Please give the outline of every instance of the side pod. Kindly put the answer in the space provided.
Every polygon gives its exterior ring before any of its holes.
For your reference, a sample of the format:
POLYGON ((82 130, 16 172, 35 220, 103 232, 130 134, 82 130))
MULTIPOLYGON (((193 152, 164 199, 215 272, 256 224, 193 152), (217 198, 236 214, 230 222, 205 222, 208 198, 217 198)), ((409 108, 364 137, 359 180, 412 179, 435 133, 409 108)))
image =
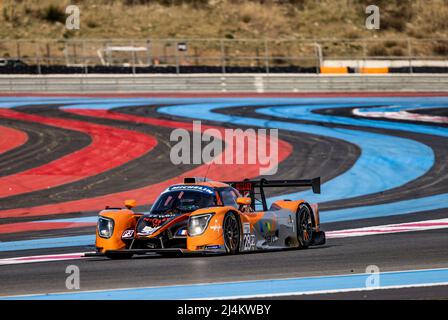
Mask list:
POLYGON ((297 212, 298 209, 301 204, 304 203, 310 207, 313 215, 314 225, 314 230, 311 245, 313 246, 322 245, 326 243, 326 237, 324 232, 320 230, 320 218, 319 213, 318 204, 314 204, 308 205, 304 200, 292 201, 284 200, 275 201, 272 206, 279 208, 288 209, 293 212, 297 212))

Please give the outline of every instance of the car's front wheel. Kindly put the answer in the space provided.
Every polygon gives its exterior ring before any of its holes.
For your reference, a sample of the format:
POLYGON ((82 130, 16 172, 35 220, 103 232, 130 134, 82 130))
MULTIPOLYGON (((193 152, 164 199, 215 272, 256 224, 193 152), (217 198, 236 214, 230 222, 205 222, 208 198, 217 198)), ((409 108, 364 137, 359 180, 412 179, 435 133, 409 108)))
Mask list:
POLYGON ((235 254, 238 252, 240 243, 240 228, 238 220, 234 212, 229 212, 224 216, 223 229, 223 234, 226 251, 229 254, 235 254))
POLYGON ((306 204, 301 204, 298 210, 297 215, 297 236, 300 248, 308 248, 312 242, 313 232, 313 222, 310 208, 306 204))

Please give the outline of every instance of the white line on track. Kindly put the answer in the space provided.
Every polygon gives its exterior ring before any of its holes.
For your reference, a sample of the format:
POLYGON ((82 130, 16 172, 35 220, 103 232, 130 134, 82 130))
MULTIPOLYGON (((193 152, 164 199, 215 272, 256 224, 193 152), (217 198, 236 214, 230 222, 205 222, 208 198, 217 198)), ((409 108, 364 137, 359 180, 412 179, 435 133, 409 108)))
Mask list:
POLYGON ((405 111, 386 111, 382 112, 378 111, 361 111, 357 108, 353 110, 353 114, 357 116, 376 118, 383 118, 396 120, 419 121, 423 122, 440 123, 448 123, 448 117, 426 115, 422 114, 412 113, 405 111))
POLYGON ((349 229, 326 232, 327 238, 342 238, 363 236, 383 234, 397 233, 428 230, 441 229, 448 228, 448 218, 444 218, 442 219, 430 220, 414 222, 376 226, 359 228, 353 229, 349 229))
POLYGON ((80 253, 68 253, 62 254, 42 255, 19 257, 0 259, 0 265, 8 265, 21 264, 39 262, 59 261, 68 260, 83 259, 85 253, 84 252, 80 253))

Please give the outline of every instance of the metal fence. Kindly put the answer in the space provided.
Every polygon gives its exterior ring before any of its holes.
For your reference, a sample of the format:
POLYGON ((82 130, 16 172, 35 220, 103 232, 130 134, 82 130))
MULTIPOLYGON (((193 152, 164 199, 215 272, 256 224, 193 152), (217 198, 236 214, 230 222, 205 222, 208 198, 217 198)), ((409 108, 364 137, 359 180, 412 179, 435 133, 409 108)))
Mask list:
POLYGON ((120 39, 98 39, 30 40, 0 40, 0 58, 18 59, 28 64, 37 66, 39 71, 41 66, 60 66, 81 67, 84 73, 88 73, 91 66, 129 66, 134 74, 139 67, 157 66, 162 67, 175 67, 176 73, 182 73, 182 66, 213 66, 225 73, 232 67, 258 67, 268 74, 274 68, 279 67, 298 66, 304 68, 318 68, 327 60, 392 60, 409 61, 409 67, 415 60, 448 61, 448 39, 402 39, 349 39, 289 40, 265 39, 261 40, 251 39, 142 39, 138 40, 120 39))
POLYGON ((77 75, 0 75, 0 93, 83 93, 180 93, 184 92, 197 93, 294 93, 328 92, 448 92, 448 75, 444 74, 431 75, 407 74, 368 75, 358 74, 332 75, 300 74, 194 74, 184 75, 168 74, 164 75, 156 74, 112 74, 108 75, 88 74, 81 74, 77 75))

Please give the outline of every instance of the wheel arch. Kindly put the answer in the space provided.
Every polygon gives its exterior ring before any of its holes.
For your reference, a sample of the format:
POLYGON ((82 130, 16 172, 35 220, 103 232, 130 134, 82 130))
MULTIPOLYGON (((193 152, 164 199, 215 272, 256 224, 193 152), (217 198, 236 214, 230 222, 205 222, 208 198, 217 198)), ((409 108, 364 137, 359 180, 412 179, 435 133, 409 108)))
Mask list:
POLYGON ((234 209, 231 209, 225 214, 230 213, 234 213, 236 217, 238 224, 240 232, 240 247, 243 240, 243 234, 242 230, 243 230, 242 220, 240 216, 240 212, 238 210, 234 209))
POLYGON ((298 213, 301 205, 306 205, 310 211, 311 213, 313 225, 315 227, 317 227, 319 223, 317 222, 319 221, 318 217, 317 204, 316 205, 310 205, 307 201, 303 200, 297 200, 293 201, 289 200, 278 200, 274 202, 272 206, 278 208, 287 209, 294 213, 297 216, 298 213), (314 210, 313 206, 317 207, 314 210))
POLYGON ((134 229, 136 225, 137 221, 141 216, 141 214, 135 213, 131 210, 127 209, 107 209, 99 212, 99 218, 102 217, 109 219, 113 221, 113 231, 111 236, 107 238, 102 237, 99 235, 98 226, 96 228, 96 236, 95 245, 98 250, 103 253, 109 250, 118 250, 126 248, 126 244, 121 237, 124 230, 130 229, 134 229))
POLYGON ((307 207, 310 210, 312 222, 313 227, 316 228, 316 221, 315 212, 312 207, 308 202, 304 201, 300 203, 297 208, 296 215, 299 213, 299 209, 301 208, 301 205, 303 205, 307 207))

